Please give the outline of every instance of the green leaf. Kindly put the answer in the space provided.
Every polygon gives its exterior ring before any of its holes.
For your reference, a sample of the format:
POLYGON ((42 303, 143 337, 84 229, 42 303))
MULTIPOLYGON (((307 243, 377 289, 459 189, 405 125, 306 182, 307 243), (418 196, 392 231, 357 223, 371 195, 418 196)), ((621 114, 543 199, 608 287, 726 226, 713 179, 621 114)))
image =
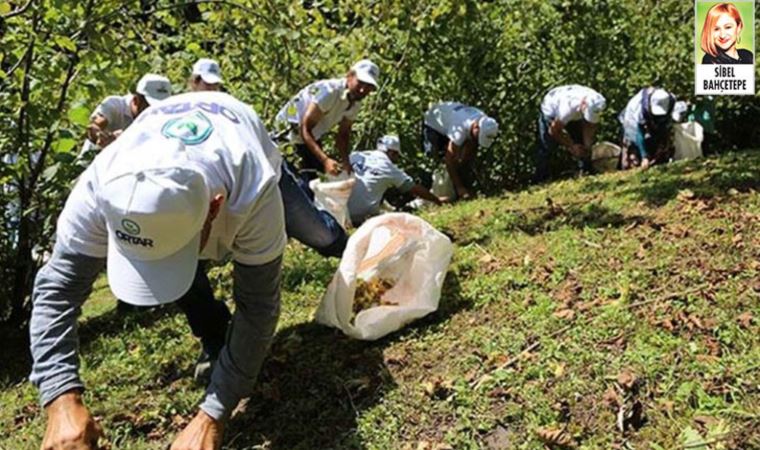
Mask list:
POLYGON ((68 50, 73 52, 77 50, 76 45, 73 40, 65 36, 55 36, 54 41, 57 45, 63 49, 68 50))
POLYGON ((691 427, 688 427, 682 431, 683 445, 690 450, 709 450, 708 443, 700 434, 698 431, 691 427))
POLYGON ((55 177, 57 173, 60 168, 60 164, 53 164, 45 169, 42 174, 42 178, 45 180, 51 180, 55 177))
POLYGON ((86 126, 89 122, 90 112, 88 107, 81 105, 71 109, 68 114, 68 117, 71 122, 78 125, 86 126))
POLYGON ((69 138, 62 138, 53 143, 52 148, 55 152, 60 153, 64 153, 68 152, 76 146, 77 142, 75 139, 69 138))

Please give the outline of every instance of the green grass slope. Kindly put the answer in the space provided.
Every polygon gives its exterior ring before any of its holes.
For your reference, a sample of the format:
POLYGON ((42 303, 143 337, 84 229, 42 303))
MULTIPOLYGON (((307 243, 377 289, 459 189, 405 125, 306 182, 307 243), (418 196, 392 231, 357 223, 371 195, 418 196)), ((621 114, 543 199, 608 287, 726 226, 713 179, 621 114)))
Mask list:
MULTIPOLYGON (((358 342, 310 321, 337 264, 291 244, 285 259, 283 306, 277 339, 251 399, 240 406, 227 430, 225 449, 518 449, 563 448, 606 449, 760 449, 760 152, 749 152, 655 168, 647 172, 618 173, 556 183, 521 192, 428 210, 422 216, 451 237, 457 247, 446 280, 439 311, 378 342, 358 342)), ((198 345, 176 308, 118 316, 105 282, 98 283, 80 324, 86 401, 107 430, 107 449, 163 449, 193 414, 204 390, 192 383, 191 376, 198 345)), ((38 449, 45 423, 28 380, 24 347, 6 346, 0 377, 0 449, 38 449)), ((221 295, 230 292, 222 270, 216 269, 221 295)))

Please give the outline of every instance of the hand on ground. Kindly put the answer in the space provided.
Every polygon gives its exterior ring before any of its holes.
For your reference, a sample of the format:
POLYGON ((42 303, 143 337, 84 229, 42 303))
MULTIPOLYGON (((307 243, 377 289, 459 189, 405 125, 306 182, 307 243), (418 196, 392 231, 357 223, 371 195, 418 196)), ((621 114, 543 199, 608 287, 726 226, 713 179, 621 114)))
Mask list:
POLYGON ((171 450, 217 450, 221 449, 223 433, 223 426, 222 422, 212 418, 203 411, 199 411, 195 417, 177 437, 171 446, 171 450))
POLYGON ((102 435, 102 430, 81 401, 81 394, 77 392, 67 392, 58 397, 46 407, 48 419, 45 435, 40 450, 98 450, 98 440, 102 435))

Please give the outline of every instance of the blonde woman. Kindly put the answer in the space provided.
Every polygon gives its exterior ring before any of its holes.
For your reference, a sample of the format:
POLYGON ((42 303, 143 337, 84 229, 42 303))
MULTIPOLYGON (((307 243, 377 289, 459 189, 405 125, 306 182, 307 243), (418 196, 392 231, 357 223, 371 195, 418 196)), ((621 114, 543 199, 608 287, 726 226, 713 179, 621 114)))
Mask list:
POLYGON ((705 54, 702 60, 702 64, 753 64, 753 53, 749 50, 737 47, 741 42, 741 34, 744 24, 739 11, 733 3, 721 3, 711 7, 706 16, 701 37, 701 47, 705 54))

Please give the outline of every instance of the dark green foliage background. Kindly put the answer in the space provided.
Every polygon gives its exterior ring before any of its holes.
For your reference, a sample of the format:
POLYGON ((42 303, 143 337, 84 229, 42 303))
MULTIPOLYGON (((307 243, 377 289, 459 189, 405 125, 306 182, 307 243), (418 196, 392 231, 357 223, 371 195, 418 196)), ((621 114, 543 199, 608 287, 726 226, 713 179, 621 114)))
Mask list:
MULTIPOLYGON (((79 2, 47 0, 33 2, 0 0, 0 152, 5 161, 0 167, 0 204, 5 205, 0 223, 0 319, 22 324, 28 310, 29 287, 40 261, 32 259, 31 247, 50 248, 56 217, 81 166, 73 164, 90 111, 106 95, 125 93, 147 70, 169 75, 178 91, 183 91, 193 61, 206 55, 220 60, 229 91, 252 105, 270 127, 278 108, 302 86, 316 79, 341 76, 352 62, 365 56, 376 60, 383 73, 381 88, 365 103, 352 144, 368 149, 379 135, 391 132, 401 134, 406 166, 415 174, 431 167, 421 154, 419 132, 422 115, 431 102, 450 99, 476 105, 500 120, 502 135, 493 147, 479 156, 480 189, 488 193, 525 186, 531 173, 537 111, 542 95, 553 85, 582 82, 606 95, 609 107, 599 137, 617 141, 618 127, 615 116, 630 96, 643 86, 657 83, 683 97, 693 96, 694 28, 693 3, 681 0, 525 0, 521 1, 399 0, 372 1, 200 0, 179 3, 161 0, 79 2)), ((760 141, 760 105, 756 97, 717 98, 718 149, 745 148, 760 141)))

